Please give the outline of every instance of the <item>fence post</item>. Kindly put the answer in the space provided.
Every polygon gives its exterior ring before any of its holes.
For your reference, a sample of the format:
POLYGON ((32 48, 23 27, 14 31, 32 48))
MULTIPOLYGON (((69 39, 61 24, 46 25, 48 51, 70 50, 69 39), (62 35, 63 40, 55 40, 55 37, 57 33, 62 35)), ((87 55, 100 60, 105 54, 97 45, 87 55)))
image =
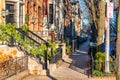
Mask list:
POLYGON ((10 43, 7 45, 12 46, 14 45, 14 39, 12 35, 10 37, 10 43))
POLYGON ((47 70, 48 70, 47 59, 48 61, 47 53, 48 47, 48 43, 46 43, 47 50, 44 51, 44 55, 45 53, 44 58, 44 64, 45 64, 44 68, 47 70))
POLYGON ((45 52, 44 59, 44 64, 45 64, 44 68, 47 70, 47 51, 45 49, 44 54, 45 52))
POLYGON ((91 53, 91 76, 93 77, 94 64, 93 51, 93 47, 91 45, 91 51, 90 49, 91 53))

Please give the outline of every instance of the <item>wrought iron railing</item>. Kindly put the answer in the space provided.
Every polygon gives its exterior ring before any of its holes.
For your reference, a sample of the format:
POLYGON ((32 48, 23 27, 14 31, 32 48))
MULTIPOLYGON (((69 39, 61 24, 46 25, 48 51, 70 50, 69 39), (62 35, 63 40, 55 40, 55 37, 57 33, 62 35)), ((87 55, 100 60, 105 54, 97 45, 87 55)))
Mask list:
MULTIPOLYGON (((44 34, 40 35, 38 34, 40 33, 36 33, 32 31, 28 30, 28 35, 30 36, 37 41, 41 43, 47 43, 47 41, 40 37, 41 36, 44 34), (38 35, 39 35, 40 36, 38 36, 38 35)), ((49 34, 50 34, 50 33, 49 32, 49 34)), ((49 35, 48 34, 48 36, 49 36, 49 35)))
MULTIPOLYGON (((29 30, 27 31, 27 33, 22 30, 20 28, 16 29, 18 31, 18 33, 20 33, 22 36, 21 36, 24 41, 24 43, 26 43, 28 45, 23 47, 22 46, 19 46, 21 48, 21 50, 25 51, 27 53, 27 55, 31 55, 31 54, 34 54, 31 52, 30 47, 31 49, 33 48, 34 49, 35 47, 39 47, 41 45, 41 43, 44 43, 47 46, 48 42, 41 38, 39 35, 29 30), (25 48, 26 47, 26 48, 25 48), (28 47, 29 47, 29 48, 28 47), (28 49, 27 48, 28 48, 28 49), (31 54, 30 54, 31 53, 31 54)), ((44 69, 47 69, 47 52, 46 51, 44 51, 44 64, 45 64, 44 69)), ((22 44, 20 43, 20 45, 22 44)), ((36 56, 38 56, 37 54, 36 56)), ((40 58, 40 57, 39 57, 40 58)))
POLYGON ((32 41, 39 45, 42 43, 47 43, 47 41, 46 41, 39 36, 35 33, 29 30, 28 29, 27 33, 23 31, 19 28, 17 29, 16 30, 23 35, 22 36, 23 39, 28 38, 32 41))
POLYGON ((116 62, 114 61, 107 61, 109 62, 103 61, 92 61, 92 66, 93 70, 92 68, 93 71, 92 72, 93 76, 100 76, 111 75, 115 75, 116 73, 116 62), (108 63, 109 63, 109 68, 110 72, 108 73, 105 72, 105 64, 108 63))
POLYGON ((62 50, 63 49, 59 48, 56 54, 55 54, 49 58, 49 61, 52 65, 52 63, 56 63, 60 60, 62 59, 62 50))
POLYGON ((15 74, 28 69, 28 56, 23 56, 25 57, 21 57, 14 59, 10 59, 5 61, 1 63, 0 64, 0 80, 2 80, 6 79, 6 78, 11 76, 15 74))
POLYGON ((33 31, 34 33, 39 35, 42 36, 50 36, 52 31, 33 31))

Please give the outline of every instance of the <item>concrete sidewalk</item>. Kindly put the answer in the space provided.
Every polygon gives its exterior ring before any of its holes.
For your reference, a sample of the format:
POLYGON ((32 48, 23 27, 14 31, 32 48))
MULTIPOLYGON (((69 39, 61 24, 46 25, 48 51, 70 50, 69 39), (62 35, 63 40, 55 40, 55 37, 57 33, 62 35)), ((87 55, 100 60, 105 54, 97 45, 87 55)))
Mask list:
POLYGON ((88 52, 89 47, 88 49, 88 47, 89 43, 87 42, 86 42, 81 45, 80 46, 79 50, 76 50, 78 51, 74 53, 63 62, 62 65, 57 68, 54 72, 49 75, 51 76, 35 76, 31 75, 23 79, 24 80, 89 80, 88 76, 85 74, 78 71, 81 70, 79 71, 83 70, 83 72, 85 67, 86 69, 86 66, 84 66, 85 63, 86 65, 89 59, 88 52), (75 66, 73 67, 78 68, 77 71, 71 68, 70 66, 75 66))
POLYGON ((62 66, 61 66, 53 72, 52 76, 54 77, 58 80, 88 80, 88 77, 85 73, 84 75, 85 71, 85 70, 88 66, 87 65, 90 59, 90 57, 88 55, 89 46, 89 42, 87 42, 83 43, 81 46, 80 44, 79 50, 78 50, 70 56, 68 60, 65 62, 64 62, 62 66), (72 62, 68 63, 70 58, 71 61, 72 59, 72 62), (65 66, 66 64, 70 66, 65 66))
POLYGON ((28 75, 21 79, 19 80, 89 80, 88 76, 85 74, 84 73, 84 69, 88 67, 89 66, 84 65, 88 63, 89 59, 88 53, 89 47, 88 48, 89 44, 90 43, 86 42, 81 45, 80 46, 79 50, 78 50, 69 57, 63 61, 62 65, 57 68, 54 72, 47 76, 42 76, 32 75, 28 75), (83 72, 83 73, 81 72, 82 70, 83 72), (72 65, 72 69, 71 67, 72 65))
POLYGON ((89 42, 87 42, 83 43, 81 46, 80 44, 79 50, 76 51, 76 53, 72 54, 70 57, 73 61, 70 67, 72 69, 76 71, 87 75, 88 71, 89 68, 90 70, 90 56, 88 55, 89 47, 89 42))

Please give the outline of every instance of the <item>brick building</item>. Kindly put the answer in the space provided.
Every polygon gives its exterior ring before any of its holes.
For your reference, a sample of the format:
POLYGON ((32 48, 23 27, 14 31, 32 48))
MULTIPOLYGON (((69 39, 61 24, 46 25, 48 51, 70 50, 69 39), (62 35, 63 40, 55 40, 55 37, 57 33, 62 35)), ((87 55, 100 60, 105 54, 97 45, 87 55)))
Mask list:
POLYGON ((7 23, 11 23, 17 25, 17 27, 20 27, 24 22, 24 7, 23 0, 0 0, 0 13, 1 11, 0 18, 0 22, 5 22, 7 25, 7 23))
POLYGON ((27 14, 29 19, 28 24, 30 28, 29 29, 33 31, 42 31, 43 27, 43 16, 44 18, 43 9, 43 0, 25 0, 25 14, 26 16, 24 17, 27 17, 27 14))

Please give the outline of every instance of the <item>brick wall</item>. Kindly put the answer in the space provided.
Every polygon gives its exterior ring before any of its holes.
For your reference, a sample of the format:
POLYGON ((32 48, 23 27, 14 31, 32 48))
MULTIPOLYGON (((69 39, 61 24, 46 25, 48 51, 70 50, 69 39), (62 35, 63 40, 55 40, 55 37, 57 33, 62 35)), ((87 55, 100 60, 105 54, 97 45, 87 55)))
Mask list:
POLYGON ((0 0, 0 23, 5 21, 4 20, 4 19, 1 14, 1 10, 4 9, 4 4, 5 6, 4 0, 0 0))
POLYGON ((29 20, 28 24, 30 28, 30 30, 35 31, 42 31, 43 25, 43 15, 44 17, 43 12, 43 0, 25 0, 25 14, 27 14, 28 12, 29 16, 29 20), (35 18, 35 22, 33 24, 32 18, 34 17, 35 18))

